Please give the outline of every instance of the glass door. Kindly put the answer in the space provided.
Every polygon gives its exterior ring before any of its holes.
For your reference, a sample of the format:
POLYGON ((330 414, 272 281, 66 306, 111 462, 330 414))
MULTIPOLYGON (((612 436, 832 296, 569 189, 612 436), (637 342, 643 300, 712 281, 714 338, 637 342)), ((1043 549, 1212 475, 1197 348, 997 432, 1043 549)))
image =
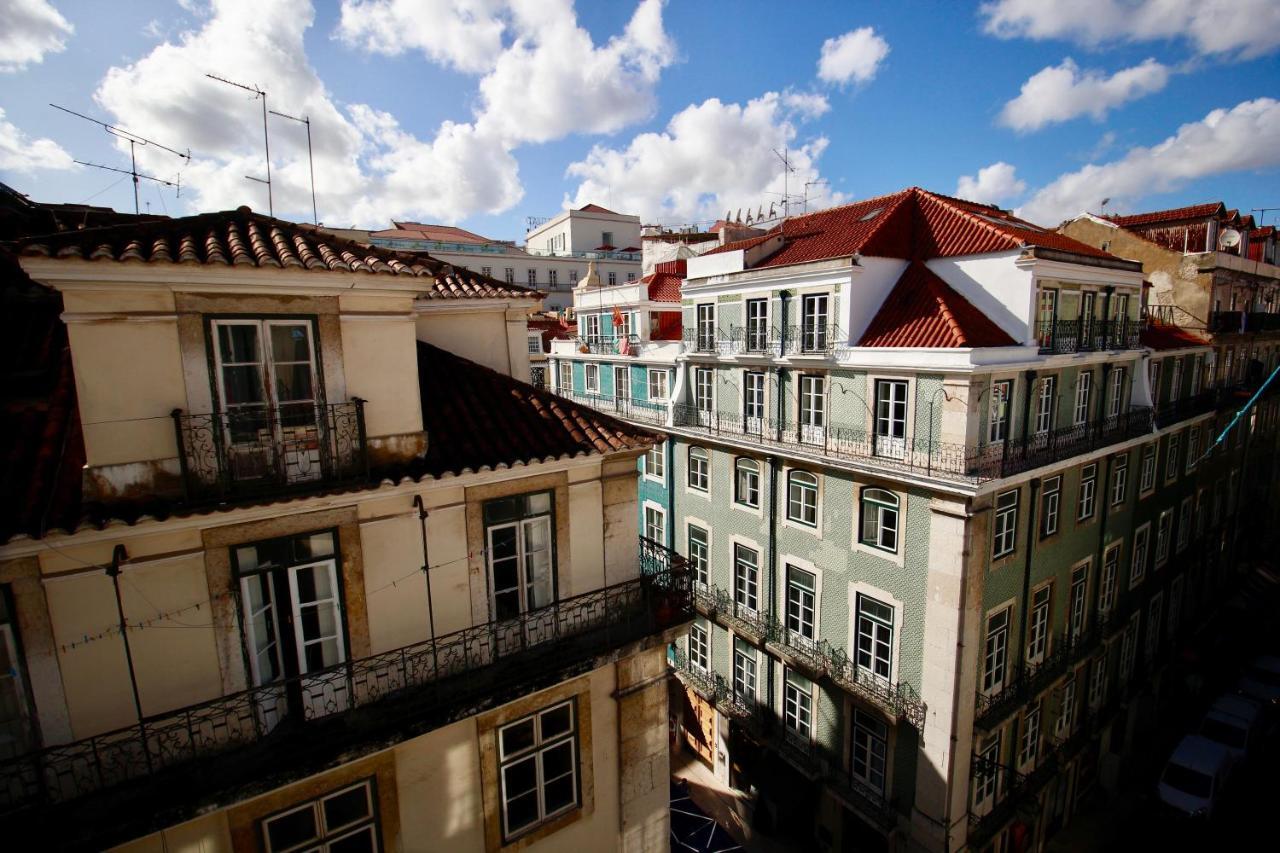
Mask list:
POLYGON ((825 444, 825 377, 812 375, 800 375, 800 441, 807 444, 821 445, 825 444))
POLYGON ((802 350, 807 353, 823 352, 827 349, 828 335, 828 299, 825 294, 804 296, 802 303, 802 326, 801 335, 802 350))
POLYGON ((558 626, 552 605, 555 599, 553 568, 553 522, 551 514, 551 492, 495 500, 486 504, 486 542, 490 577, 491 615, 496 627, 496 654, 506 654, 546 641, 556 635, 558 626))
POLYGON ((1040 349, 1052 350, 1056 336, 1057 291, 1052 289, 1042 289, 1039 293, 1037 307, 1036 334, 1040 349))
POLYGON ((1092 350, 1101 348, 1096 343, 1094 339, 1095 327, 1095 314, 1096 294, 1091 291, 1085 291, 1081 293, 1080 328, 1080 348, 1092 350))
POLYGON ((880 380, 876 382, 876 407, 874 423, 875 431, 875 454, 900 459, 905 456, 905 437, 907 382, 880 380))
POLYGON ((627 404, 631 398, 630 375, 630 368, 623 366, 614 366, 614 398, 615 408, 620 414, 628 410, 627 404))

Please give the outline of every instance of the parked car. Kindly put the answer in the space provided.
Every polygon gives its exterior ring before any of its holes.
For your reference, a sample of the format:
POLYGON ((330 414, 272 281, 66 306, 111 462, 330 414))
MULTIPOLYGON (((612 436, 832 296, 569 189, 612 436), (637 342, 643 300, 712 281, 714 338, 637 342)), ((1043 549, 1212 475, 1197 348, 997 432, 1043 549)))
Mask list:
POLYGON ((1157 787, 1159 800, 1176 812, 1195 818, 1210 818, 1221 803, 1221 792, 1229 777, 1232 761, 1229 751, 1222 745, 1200 735, 1187 735, 1179 743, 1166 764, 1157 787))
POLYGON ((1199 734, 1226 747, 1235 763, 1249 756, 1257 750, 1263 729, 1263 713, 1261 704, 1249 697, 1233 694, 1226 694, 1215 700, 1200 725, 1199 734))
POLYGON ((1265 655, 1256 658, 1247 666, 1237 686, 1241 692, 1262 702, 1280 706, 1280 657, 1265 655))

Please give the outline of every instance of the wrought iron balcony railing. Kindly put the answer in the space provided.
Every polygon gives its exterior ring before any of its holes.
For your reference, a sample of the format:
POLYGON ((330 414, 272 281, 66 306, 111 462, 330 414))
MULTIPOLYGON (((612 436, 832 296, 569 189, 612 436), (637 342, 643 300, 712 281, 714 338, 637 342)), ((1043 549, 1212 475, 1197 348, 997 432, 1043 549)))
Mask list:
POLYGON ((805 424, 703 408, 696 405, 672 404, 672 426, 756 444, 858 462, 870 462, 879 466, 932 476, 978 482, 1009 476, 1148 433, 1152 427, 1152 415, 1149 407, 1136 408, 1115 417, 1046 431, 1025 438, 971 446, 912 436, 877 435, 864 429, 829 423, 805 424))
POLYGON ((670 404, 664 401, 656 401, 596 394, 581 393, 560 389, 555 392, 560 396, 573 401, 587 405, 597 410, 623 419, 661 425, 666 423, 670 404))
POLYGON ((220 501, 270 493, 311 490, 368 479, 369 473, 363 399, 356 398, 349 402, 336 404, 288 404, 277 407, 244 406, 228 411, 194 415, 175 409, 172 413, 185 496, 189 502, 220 501))
POLYGON ((1280 330, 1280 313, 1269 312, 1215 311, 1210 313, 1207 325, 1207 331, 1215 333, 1248 333, 1280 330))
POLYGON ((1157 427, 1162 429, 1171 425, 1187 419, 1214 411, 1218 404, 1220 393, 1215 390, 1206 390, 1193 395, 1186 396, 1174 401, 1165 402, 1155 410, 1155 422, 1157 427))
POLYGON ((144 802, 154 816, 170 808, 179 810, 291 769, 313 772, 366 743, 402 740, 543 688, 592 667, 599 657, 687 622, 693 614, 690 580, 685 559, 655 542, 641 538, 638 578, 565 599, 510 619, 481 624, 423 642, 264 685, 141 720, 137 724, 67 744, 48 747, 0 762, 0 814, 65 805, 77 815, 110 813, 99 798, 106 796, 115 804, 144 802))
POLYGON ((626 355, 633 354, 640 342, 640 335, 630 334, 624 335, 600 335, 577 337, 575 341, 579 352, 584 353, 613 355, 614 354, 626 355))
POLYGON ((796 356, 813 355, 830 355, 849 348, 849 343, 841 327, 837 323, 803 323, 777 328, 754 324, 744 326, 732 325, 727 329, 707 326, 684 330, 684 340, 690 351, 698 353, 712 353, 722 355, 796 356))
POLYGON ((1143 327, 1143 321, 1125 318, 1108 320, 1100 319, 1060 319, 1039 321, 1037 325, 1037 338, 1041 352, 1046 354, 1135 349, 1140 348, 1140 333, 1143 327))

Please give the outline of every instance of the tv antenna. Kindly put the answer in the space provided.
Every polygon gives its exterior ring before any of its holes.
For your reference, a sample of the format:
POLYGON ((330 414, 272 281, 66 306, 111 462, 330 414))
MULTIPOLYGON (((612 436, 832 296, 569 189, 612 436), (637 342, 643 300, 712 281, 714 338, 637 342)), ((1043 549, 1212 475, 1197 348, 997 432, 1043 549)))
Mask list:
POLYGON ((206 77, 229 85, 253 93, 255 98, 260 97, 262 101, 263 117, 264 145, 266 165, 266 180, 245 174, 246 179, 267 185, 269 215, 274 217, 273 206, 272 185, 270 169, 269 139, 267 117, 267 93, 256 85, 246 85, 215 75, 206 73, 206 77))
POLYGON ((315 194, 314 171, 314 164, 312 152, 311 131, 311 124, 308 116, 300 118, 270 109, 271 114, 291 120, 305 125, 307 137, 311 193, 313 208, 313 223, 318 226, 318 215, 315 194))
POLYGON ((1259 218, 1259 226, 1265 224, 1265 217, 1268 212, 1280 210, 1280 207, 1262 207, 1258 208, 1254 208, 1249 212, 1257 212, 1261 214, 1259 218))
POLYGON ((789 151, 785 146, 782 152, 778 152, 777 149, 773 149, 773 153, 780 159, 783 165, 784 184, 783 201, 783 217, 787 219, 788 213, 788 206, 790 201, 789 186, 789 175, 796 171, 789 158, 789 151))
POLYGON ((804 186, 804 212, 807 213, 807 209, 809 186, 827 185, 829 188, 829 182, 825 179, 820 178, 816 180, 806 182, 804 186))
POLYGON ((126 170, 85 161, 75 160, 77 164, 130 175, 132 179, 135 203, 135 215, 140 214, 139 193, 139 180, 144 179, 175 188, 180 196, 180 172, 176 181, 171 182, 157 177, 139 173, 136 166, 136 147, 141 146, 153 146, 183 159, 189 164, 191 157, 189 149, 184 153, 121 128, 50 102, 49 106, 100 126, 108 133, 129 143, 131 156, 131 170, 126 170))

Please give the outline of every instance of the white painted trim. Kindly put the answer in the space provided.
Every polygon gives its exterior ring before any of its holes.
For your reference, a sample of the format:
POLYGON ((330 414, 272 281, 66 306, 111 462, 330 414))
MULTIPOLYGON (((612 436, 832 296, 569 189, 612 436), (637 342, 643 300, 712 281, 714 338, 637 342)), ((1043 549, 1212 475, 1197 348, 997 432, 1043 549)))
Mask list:
POLYGON ((642 503, 642 517, 644 520, 643 535, 648 536, 647 523, 647 511, 650 509, 656 510, 662 520, 663 532, 663 537, 660 543, 665 546, 667 539, 667 534, 671 533, 666 509, 660 504, 654 501, 645 499, 642 503))
POLYGON ((790 565, 814 575, 815 580, 814 597, 814 643, 822 639, 822 609, 823 571, 811 561, 788 553, 778 555, 778 565, 782 571, 781 583, 777 584, 778 588, 778 599, 774 604, 776 613, 782 614, 783 627, 786 627, 788 581, 786 567, 790 565))
POLYGON ((1015 634, 1017 611, 1017 597, 1011 597, 985 610, 979 629, 977 663, 977 671, 975 681, 975 690, 979 695, 990 696, 1000 692, 1016 673, 1016 668, 1021 666, 1021 660, 1015 658, 1017 636, 1015 634), (1000 681, 992 685, 990 689, 984 689, 983 684, 986 674, 986 645, 990 632, 989 628, 991 617, 1006 609, 1010 612, 1006 627, 1007 640, 1005 654, 1004 674, 1000 681))
POLYGON ((875 483, 860 483, 854 482, 853 516, 851 550, 884 560, 900 568, 905 565, 905 539, 907 508, 907 493, 875 483), (868 488, 891 492, 898 500, 897 550, 892 552, 863 543, 861 539, 862 515, 862 492, 868 488))
POLYGON ((823 534, 825 478, 823 471, 795 465, 785 461, 781 473, 783 487, 777 497, 781 505, 780 512, 782 526, 812 535, 821 540, 823 534), (789 518, 790 494, 790 475, 794 472, 807 473, 816 479, 816 527, 789 518))
POLYGON ((849 581, 847 594, 848 618, 848 646, 846 650, 856 666, 857 644, 858 640, 857 625, 858 616, 857 596, 861 594, 892 606, 894 610, 894 630, 890 664, 890 681, 896 683, 902 680, 900 668, 900 646, 907 623, 904 602, 887 591, 864 581, 849 581))

